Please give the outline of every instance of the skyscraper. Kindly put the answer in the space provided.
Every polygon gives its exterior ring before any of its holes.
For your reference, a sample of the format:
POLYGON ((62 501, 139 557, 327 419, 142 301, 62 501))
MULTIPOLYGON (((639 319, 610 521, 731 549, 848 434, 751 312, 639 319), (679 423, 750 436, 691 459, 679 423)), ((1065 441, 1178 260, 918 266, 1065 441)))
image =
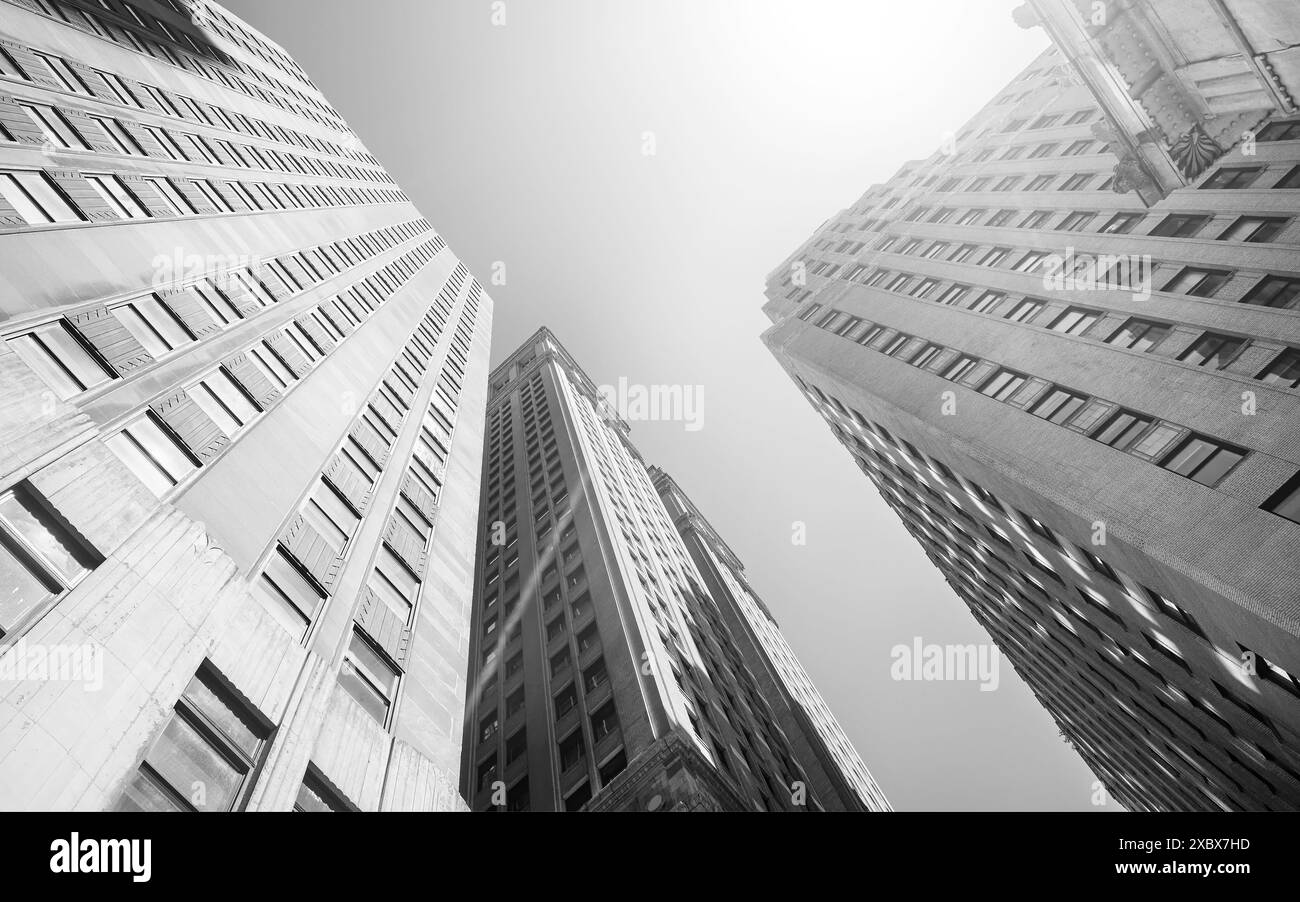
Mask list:
POLYGON ((1300 394, 1300 219, 1300 120, 1293 100, 1300 85, 1293 5, 1155 2, 1096 4, 1035 0, 1016 14, 1023 26, 1043 25, 1055 42, 928 159, 908 163, 822 227, 768 280, 764 341, 1112 795, 1131 809, 1293 809, 1300 806, 1300 394))
MULTIPOLYGON (((477 581, 470 646, 470 682, 461 787, 473 810, 809 810, 856 807, 886 810, 888 804, 847 742, 817 758, 818 738, 798 717, 834 724, 824 706, 789 711, 790 699, 816 696, 811 686, 773 693, 778 672, 760 657, 778 646, 770 636, 758 639, 748 619, 761 605, 738 578, 738 563, 703 573, 674 520, 689 502, 664 475, 648 470, 629 438, 630 426, 550 332, 543 328, 494 369, 490 378, 477 581), (673 514, 655 488, 668 492, 673 514), (851 774, 826 773, 852 764, 851 774)), ((802 672, 791 655, 782 674, 802 672)), ((700 518, 682 529, 703 528, 700 518)))
POLYGON ((280 47, 205 0, 24 1, 0 4, 0 738, 0 807, 7 809, 463 809, 457 787, 491 301, 299 67, 280 47))
POLYGON ((749 583, 742 563, 676 482, 665 471, 653 466, 649 474, 719 611, 728 634, 736 644, 747 669, 759 683, 760 695, 768 700, 817 797, 827 810, 844 811, 889 810, 888 802, 785 639, 774 616, 749 583))

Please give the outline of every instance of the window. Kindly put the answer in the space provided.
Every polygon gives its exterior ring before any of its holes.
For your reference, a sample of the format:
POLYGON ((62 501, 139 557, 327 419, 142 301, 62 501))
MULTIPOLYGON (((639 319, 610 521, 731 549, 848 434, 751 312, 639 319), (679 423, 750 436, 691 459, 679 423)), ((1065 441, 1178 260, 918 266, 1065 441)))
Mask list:
POLYGON ((1154 347, 1170 333, 1171 325, 1133 318, 1128 321, 1105 341, 1109 344, 1137 351, 1144 352, 1154 347))
POLYGON ((1257 133, 1257 141, 1266 142, 1279 141, 1300 140, 1300 119, 1291 121, 1271 122, 1257 133))
POLYGON ((564 800, 565 812, 578 812, 591 799, 592 793, 592 788, 589 781, 583 781, 583 783, 568 796, 564 800))
POLYGON ((1266 276, 1242 298, 1242 303, 1284 309, 1295 309, 1300 306, 1300 278, 1276 276, 1266 276))
POLYGON ((274 616, 296 637, 301 638, 317 612, 324 598, 323 593, 281 549, 277 548, 268 560, 254 588, 255 592, 263 601, 274 616))
POLYGON ((978 360, 968 355, 961 355, 958 359, 953 362, 943 374, 943 378, 953 381, 958 381, 975 369, 978 364, 978 360))
POLYGON ((570 685, 554 698, 554 704, 555 718, 557 721, 576 707, 577 703, 576 687, 570 685))
POLYGON ((1084 189, 1093 180, 1093 173, 1077 173, 1068 177, 1060 186, 1060 190, 1065 191, 1074 191, 1084 189))
POLYGON ((1265 510, 1296 523, 1300 523, 1300 473, 1297 473, 1274 493, 1261 507, 1265 510))
POLYGON ((1012 271, 1023 273, 1031 272, 1037 268, 1043 259, 1048 256, 1048 251, 1035 250, 1027 253, 1015 264, 1012 271))
POLYGON ((1240 241, 1250 243, 1265 243, 1273 241, 1291 221, 1284 217, 1248 216, 1239 217, 1217 240, 1240 241))
POLYGON ((1031 411, 1034 415, 1057 424, 1065 424, 1082 408, 1087 401, 1087 397, 1067 389, 1057 387, 1050 390, 1044 398, 1035 405, 1031 411))
POLYGON ((1300 188, 1300 166, 1295 166, 1286 173, 1279 182, 1272 186, 1276 189, 1295 189, 1300 188))
POLYGON ((67 399, 110 380, 115 377, 62 321, 62 319, 8 339, 8 343, 60 398, 67 399))
POLYGON ((146 153, 133 136, 115 119, 99 116, 91 116, 91 118, 108 139, 118 150, 121 154, 142 156, 146 153))
POLYGON ((331 788, 315 769, 309 766, 298 794, 293 811, 298 812, 341 812, 356 811, 355 807, 331 788))
POLYGON ((189 200, 175 188, 170 181, 161 177, 145 177, 145 181, 150 183, 154 186, 175 215, 181 216, 196 214, 196 210, 189 200))
POLYGON ((1018 322, 1025 322, 1032 319, 1043 307, 1043 303, 1026 298, 1014 305, 1012 309, 1005 314, 1005 318, 1018 322))
POLYGON ((981 393, 1000 401, 1006 401, 1026 383, 1026 376, 1004 368, 995 373, 979 390, 981 393))
POLYGON ((148 296, 111 309, 116 317, 153 357, 160 357, 180 346, 194 340, 176 316, 155 297, 148 296))
POLYGON ((988 290, 967 308, 974 312, 983 313, 987 312, 991 310, 1007 297, 1003 292, 988 290))
POLYGON ((69 204, 62 193, 43 172, 29 170, 0 170, 0 196, 30 225, 80 221, 84 218, 69 204))
POLYGON ((229 436, 233 436, 257 415, 258 410, 234 381, 221 370, 213 373, 188 389, 186 394, 229 436))
POLYGON ((80 150, 87 150, 91 149, 82 136, 60 111, 51 106, 35 104, 21 103, 20 105, 41 131, 49 142, 61 148, 80 150))
POLYGON ((1162 289, 1167 292, 1180 293, 1197 297, 1212 297, 1233 276, 1230 271, 1192 267, 1185 267, 1162 289))
POLYGON ((175 706, 173 714, 114 808, 120 811, 229 811, 241 808, 251 787, 249 778, 265 750, 269 730, 252 709, 244 705, 205 664, 192 679, 175 706), (194 792, 199 785, 204 792, 194 792))
POLYGON ((1037 159, 1045 157, 1053 153, 1060 144, 1052 142, 1037 145, 1032 149, 1028 155, 1028 159, 1037 159))
POLYGON ((584 759, 584 748, 581 730, 576 730, 559 743, 560 767, 561 773, 566 772, 582 763, 584 759))
POLYGON ((1019 224, 1016 228, 1031 229, 1037 229, 1043 227, 1050 218, 1054 215, 1053 211, 1043 210, 1029 212, 1019 224))
POLYGON ((1131 232, 1136 225, 1144 218, 1144 214, 1138 213, 1119 213, 1112 217, 1100 230, 1100 234, 1123 234, 1131 232))
POLYGON ((1191 237, 1197 234, 1209 220, 1210 216, 1187 214, 1176 214, 1165 217, 1149 234, 1156 237, 1191 237))
POLYGON ((1057 227, 1057 231, 1069 231, 1076 232, 1083 231, 1095 218, 1097 214, 1093 212, 1076 211, 1069 214, 1065 218, 1057 227))
POLYGON ((23 624, 30 614, 44 608, 46 603, 71 588, 99 563, 97 557, 77 540, 71 530, 29 490, 25 483, 0 496, 0 586, 4 587, 0 597, 0 639, 23 624))
POLYGON ((1024 188, 1028 191, 1038 191, 1045 190, 1055 180, 1056 176, 1052 174, 1040 174, 1031 179, 1024 188))
POLYGON ((109 207, 122 219, 137 219, 150 218, 150 215, 144 206, 119 178, 109 175, 88 175, 83 177, 109 207))
POLYGON ((1255 378, 1266 383, 1275 384, 1293 388, 1300 387, 1300 349, 1289 348, 1280 354, 1262 371, 1255 378))
POLYGON ((153 492, 161 497, 198 467, 196 462, 171 436, 151 411, 104 440, 106 444, 153 492))
POLYGON ((1244 167, 1224 167, 1217 170, 1199 186, 1203 189, 1218 189, 1245 188, 1254 183, 1265 167, 1259 166, 1248 166, 1244 167))
POLYGON ((1091 437, 1097 441, 1122 451, 1130 449, 1152 424, 1152 418, 1127 410, 1122 409, 1115 412, 1091 437))
POLYGON ((493 753, 477 765, 475 785, 478 792, 488 788, 496 778, 498 771, 497 755, 493 753))
POLYGON ((1100 313, 1085 308, 1069 307, 1050 324, 1049 328, 1054 331, 1075 335, 1080 335, 1086 332, 1100 317, 1100 313))
POLYGON ((1082 155, 1088 152, 1093 145, 1093 141, 1089 139, 1081 139, 1073 142, 1062 152, 1062 156, 1071 156, 1082 155))
POLYGON ((1214 486, 1224 477, 1246 456, 1246 452, 1227 445, 1209 437, 1192 434, 1159 464, 1164 468, 1204 485, 1214 486))
POLYGON ((598 743, 602 739, 618 730, 618 723, 614 703, 612 699, 601 706, 591 717, 592 734, 594 741, 598 743))
POLYGON ((1177 358, 1181 361, 1214 369, 1223 369, 1245 345, 1245 339, 1211 333, 1205 333, 1177 358))
POLYGON ((599 767, 599 775, 602 785, 607 785, 627 768, 627 759, 625 751, 621 750, 599 767))
POLYGON ((515 733, 507 738, 505 749, 506 764, 509 765, 524 755, 527 750, 527 743, 526 730, 522 728, 515 733))
POLYGON ((608 675, 605 663, 601 657, 584 671, 583 676, 584 688, 587 693, 592 693, 608 681, 608 675))
POLYGON ((942 304, 951 305, 955 304, 959 301, 971 290, 970 286, 957 283, 954 283, 947 288, 936 298, 936 302, 942 304))
POLYGON ((355 629, 339 675, 339 683, 382 725, 386 725, 389 711, 394 700, 400 674, 390 660, 355 629))

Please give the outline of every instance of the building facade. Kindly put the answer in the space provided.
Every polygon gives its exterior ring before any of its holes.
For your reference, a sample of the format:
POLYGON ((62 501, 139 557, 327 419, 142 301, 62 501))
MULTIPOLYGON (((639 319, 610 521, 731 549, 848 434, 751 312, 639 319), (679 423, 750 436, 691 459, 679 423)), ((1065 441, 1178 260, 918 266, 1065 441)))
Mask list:
POLYGON ((649 470, 654 484, 699 573, 708 592, 717 605, 729 635, 733 638, 747 669, 759 683, 760 695, 769 701, 817 800, 829 811, 890 811, 889 803, 785 639, 774 616, 749 583, 742 563, 672 477, 655 466, 649 470))
POLYGON ((910 162, 825 224, 768 278, 764 342, 1047 709, 1110 794, 1131 809, 1284 810, 1300 807, 1300 344, 1300 120, 1292 101, 1299 86, 1293 3, 1058 3, 1035 0, 1016 15, 1023 26, 1043 26, 1055 42, 929 159, 910 162))
POLYGON ((0 809, 463 810, 457 790, 492 301, 284 50, 214 4, 199 0, 17 0, 0 4, 0 782, 0 809))
MULTIPOLYGON (((549 330, 542 329, 493 370, 489 383, 478 574, 470 640, 470 680, 461 789, 473 810, 815 810, 849 806, 823 771, 829 764, 807 758, 791 731, 796 719, 783 709, 786 699, 767 691, 773 678, 733 600, 722 598, 722 573, 702 572, 655 485, 670 487, 663 474, 651 474, 629 439, 629 427, 549 330)), ((867 783, 860 808, 887 809, 883 796, 854 754, 858 770, 840 783, 867 783)))

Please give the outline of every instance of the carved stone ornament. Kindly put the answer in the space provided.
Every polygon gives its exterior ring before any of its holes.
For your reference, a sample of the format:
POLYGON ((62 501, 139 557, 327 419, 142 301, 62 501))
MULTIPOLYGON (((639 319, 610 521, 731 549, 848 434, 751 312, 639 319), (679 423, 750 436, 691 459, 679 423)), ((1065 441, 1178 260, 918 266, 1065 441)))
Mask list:
POLYGON ((1190 129, 1175 142, 1171 149, 1171 156, 1186 178, 1190 180, 1195 179, 1223 154, 1223 149, 1197 124, 1190 129))

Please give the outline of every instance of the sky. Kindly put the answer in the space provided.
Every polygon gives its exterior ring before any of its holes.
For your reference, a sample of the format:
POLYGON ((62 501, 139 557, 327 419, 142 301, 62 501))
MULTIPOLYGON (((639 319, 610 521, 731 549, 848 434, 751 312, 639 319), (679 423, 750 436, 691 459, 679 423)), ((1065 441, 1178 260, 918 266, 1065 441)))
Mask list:
POLYGON ((892 680, 890 650, 899 645, 988 643, 985 634, 762 344, 764 279, 822 223, 910 159, 927 157, 1048 44, 1042 30, 1022 30, 1010 17, 1020 0, 934 0, 924 3, 839 0, 228 0, 226 6, 286 48, 494 297, 493 362, 503 359, 542 324, 551 328, 598 385, 668 385, 693 390, 701 404, 698 421, 633 422, 632 438, 647 460, 669 471, 732 547, 832 710, 897 810, 1116 810, 1116 803, 1094 806, 1092 776, 1004 659, 996 691, 981 691, 978 682, 892 680))

